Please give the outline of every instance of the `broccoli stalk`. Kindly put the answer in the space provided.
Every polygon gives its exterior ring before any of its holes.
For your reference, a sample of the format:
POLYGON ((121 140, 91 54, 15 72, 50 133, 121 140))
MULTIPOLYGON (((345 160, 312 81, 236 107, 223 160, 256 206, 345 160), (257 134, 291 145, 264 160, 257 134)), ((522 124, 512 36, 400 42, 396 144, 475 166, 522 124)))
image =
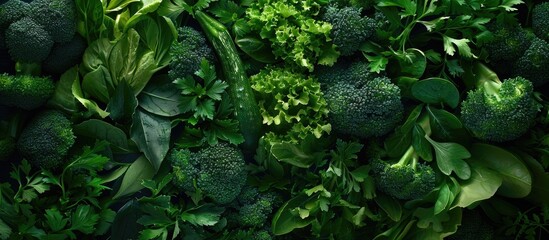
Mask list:
MULTIPOLYGON (((398 199, 407 200, 420 199, 434 189, 436 180, 434 170, 428 165, 419 162, 420 158, 415 148, 411 144, 407 150, 396 163, 388 162, 376 157, 371 164, 375 184, 377 188, 389 195, 398 199)), ((429 116, 425 114, 419 118, 418 123, 423 129, 427 136, 431 134, 431 130, 429 124, 429 116)))
POLYGON ((520 76, 500 81, 496 73, 483 64, 477 63, 469 74, 465 76, 467 84, 475 89, 468 92, 467 98, 462 102, 461 111, 461 118, 465 127, 478 139, 497 142, 503 142, 513 140, 521 136, 533 125, 539 109, 539 103, 534 99, 533 85, 530 81, 520 76))

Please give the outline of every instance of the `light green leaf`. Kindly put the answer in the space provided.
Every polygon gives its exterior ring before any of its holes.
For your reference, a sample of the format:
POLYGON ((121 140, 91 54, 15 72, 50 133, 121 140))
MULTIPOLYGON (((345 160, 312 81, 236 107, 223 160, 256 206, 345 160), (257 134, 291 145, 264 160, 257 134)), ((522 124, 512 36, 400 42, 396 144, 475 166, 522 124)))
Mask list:
POLYGON ((452 38, 446 35, 443 35, 444 50, 448 55, 452 56, 455 54, 456 50, 454 46, 455 45, 458 49, 459 54, 464 57, 467 58, 476 58, 476 57, 472 52, 469 45, 470 40, 465 38, 459 39, 452 38))
POLYGON ((454 207, 459 207, 464 208, 469 206, 479 201, 491 198, 502 184, 503 180, 497 173, 491 170, 480 165, 474 164, 476 162, 473 157, 469 162, 471 163, 472 172, 471 177, 467 180, 460 183, 461 186, 461 190, 454 204, 453 203, 454 207))
POLYGON ((78 77, 78 71, 74 68, 73 67, 74 71, 74 81, 72 85, 72 92, 76 99, 86 108, 92 113, 99 115, 102 118, 106 118, 109 114, 109 113, 101 109, 95 102, 85 98, 82 92, 81 86, 78 77))
POLYGON ((472 158, 477 163, 485 167, 495 171, 502 177, 503 182, 497 193, 503 196, 513 198, 522 198, 527 196, 532 190, 532 177, 530 171, 521 159, 510 152, 502 148, 488 144, 478 143, 472 145, 470 149, 471 150, 472 158))
POLYGON ((100 140, 104 140, 115 146, 116 146, 122 149, 128 149, 128 142, 126 134, 119 128, 112 125, 104 121, 97 119, 89 119, 74 126, 73 129, 76 135, 83 136, 91 138, 100 140))
POLYGON ((79 205, 76 209, 71 216, 71 230, 76 230, 86 234, 90 234, 94 232, 96 225, 99 219, 99 215, 94 212, 92 208, 88 205, 79 205))
POLYGON ((437 164, 442 173, 449 176, 454 171, 458 177, 464 180, 469 179, 471 172, 470 166, 463 160, 471 157, 471 155, 467 149, 461 145, 457 143, 440 143, 433 140, 427 135, 424 135, 427 139, 435 149, 436 159, 437 164))
POLYGON ((141 184, 142 180, 151 179, 154 175, 156 171, 149 161, 145 156, 139 156, 130 166, 125 173, 123 178, 119 189, 112 199, 117 199, 123 196, 135 193, 143 188, 141 184))
POLYGON ((297 208, 303 204, 307 201, 307 196, 303 194, 300 194, 282 205, 275 214, 272 219, 271 228, 273 234, 278 235, 283 235, 292 232, 294 229, 301 228, 308 226, 314 219, 303 219, 297 215, 292 214, 293 209, 297 208))
POLYGON ((63 229, 64 229, 67 224, 69 219, 62 216, 58 209, 54 208, 50 209, 46 209, 45 212, 46 212, 44 215, 47 221, 46 223, 47 223, 50 228, 53 232, 57 232, 63 229))
POLYGON ((218 223, 220 219, 221 215, 225 210, 225 208, 213 205, 214 204, 206 204, 200 206, 189 209, 185 211, 181 214, 181 219, 192 224, 196 226, 212 226, 218 223))
POLYGON ((9 239, 10 236, 12 232, 12 230, 1 218, 0 221, 0 239, 9 239))

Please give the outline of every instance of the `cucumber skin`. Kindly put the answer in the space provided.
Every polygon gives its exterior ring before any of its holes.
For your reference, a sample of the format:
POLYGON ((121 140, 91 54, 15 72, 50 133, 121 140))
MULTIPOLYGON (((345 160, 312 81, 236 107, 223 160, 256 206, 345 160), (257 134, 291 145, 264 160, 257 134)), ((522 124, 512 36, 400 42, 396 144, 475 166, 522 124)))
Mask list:
POLYGON ((255 153, 261 133, 262 121, 261 115, 249 80, 246 74, 241 60, 231 36, 225 26, 204 12, 196 11, 195 17, 213 47, 219 58, 226 81, 229 85, 228 92, 235 110, 235 117, 239 122, 241 131, 245 140, 242 146, 245 155, 249 157, 255 153))

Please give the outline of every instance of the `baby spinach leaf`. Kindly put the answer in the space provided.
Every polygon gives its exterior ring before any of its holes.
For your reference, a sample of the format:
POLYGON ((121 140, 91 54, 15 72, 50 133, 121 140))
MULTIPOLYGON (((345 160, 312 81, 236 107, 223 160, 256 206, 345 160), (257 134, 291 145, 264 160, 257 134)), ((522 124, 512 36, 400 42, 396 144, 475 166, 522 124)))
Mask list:
POLYGON ((155 115, 139 109, 137 109, 133 117, 133 121, 130 130, 130 134, 131 138, 137 145, 151 163, 155 170, 158 170, 168 151, 171 131, 171 124, 169 119, 155 115))

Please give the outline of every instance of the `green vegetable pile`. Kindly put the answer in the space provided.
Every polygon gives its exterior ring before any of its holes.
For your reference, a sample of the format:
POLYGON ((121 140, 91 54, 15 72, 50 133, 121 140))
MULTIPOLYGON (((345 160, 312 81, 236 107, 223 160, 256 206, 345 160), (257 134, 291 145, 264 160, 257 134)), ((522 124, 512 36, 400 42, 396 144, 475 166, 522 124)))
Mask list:
POLYGON ((548 239, 549 227, 549 1, 526 0, 4 0, 0 5, 0 239, 108 239, 263 240, 313 239, 339 240, 548 239))

